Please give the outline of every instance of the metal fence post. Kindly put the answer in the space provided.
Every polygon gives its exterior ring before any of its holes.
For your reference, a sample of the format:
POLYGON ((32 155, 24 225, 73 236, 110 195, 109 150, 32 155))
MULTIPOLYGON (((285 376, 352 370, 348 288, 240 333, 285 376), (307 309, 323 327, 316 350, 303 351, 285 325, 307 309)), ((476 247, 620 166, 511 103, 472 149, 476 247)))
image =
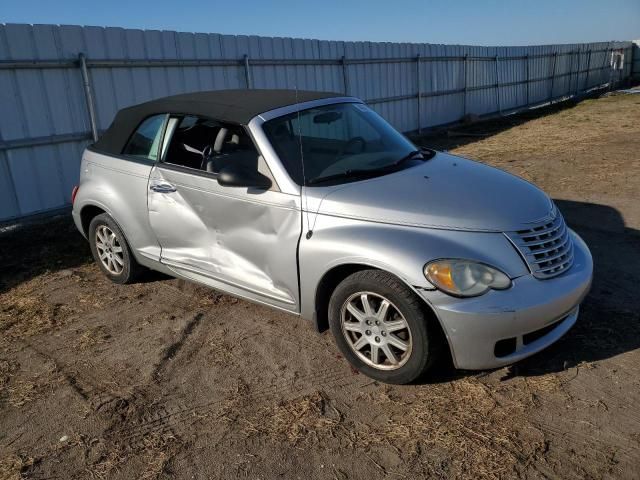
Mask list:
POLYGON ((347 63, 345 56, 343 55, 341 59, 343 82, 344 91, 345 95, 349 95, 349 84, 348 80, 347 63))
POLYGON ((464 82, 463 89, 464 89, 463 96, 463 117, 466 116, 467 112, 467 84, 468 84, 467 80, 468 58, 468 53, 466 53, 464 57, 463 72, 463 78, 464 82))
POLYGON ((552 73, 551 80, 551 85, 549 95, 549 102, 553 102, 553 94, 554 88, 555 78, 557 59, 557 52, 554 52, 553 59, 552 73))
POLYGON ((526 89, 526 105, 529 106, 530 102, 530 96, 529 89, 530 85, 529 64, 529 54, 527 53, 525 57, 526 75, 526 81, 525 85, 526 89))
POLYGON ((249 89, 253 88, 251 74, 251 69, 249 61, 249 57, 246 53, 244 56, 244 67, 246 84, 246 88, 249 89))
POLYGON ((573 68, 575 56, 575 51, 570 51, 569 54, 569 61, 568 82, 566 95, 570 95, 572 90, 571 87, 571 83, 573 80, 574 68, 573 68))
POLYGON ((574 95, 578 96, 579 88, 579 80, 580 72, 581 54, 580 50, 576 50, 577 61, 576 62, 576 80, 575 91, 574 95))
POLYGON ((583 92, 589 89, 589 80, 591 68, 591 59, 592 49, 588 49, 587 62, 587 67, 585 81, 584 83, 583 92))
POLYGON ((500 91, 499 70, 499 66, 498 57, 496 54, 495 59, 495 64, 496 86, 496 93, 497 111, 501 116, 501 112, 500 91))
POLYGON ((95 143, 98 139, 98 132, 94 102, 91 83, 88 72, 85 55, 81 52, 78 57, 83 81, 85 97, 88 111, 92 138, 95 143))
POLYGON ((600 73, 600 81, 602 84, 602 72, 606 69, 607 61, 610 55, 610 44, 608 44, 607 48, 604 53, 604 59, 602 69, 600 73))
POLYGON ((418 133, 420 134, 422 133, 421 124, 421 99, 422 95, 421 82, 421 65, 420 54, 418 53, 416 57, 416 70, 417 92, 417 119, 418 133))

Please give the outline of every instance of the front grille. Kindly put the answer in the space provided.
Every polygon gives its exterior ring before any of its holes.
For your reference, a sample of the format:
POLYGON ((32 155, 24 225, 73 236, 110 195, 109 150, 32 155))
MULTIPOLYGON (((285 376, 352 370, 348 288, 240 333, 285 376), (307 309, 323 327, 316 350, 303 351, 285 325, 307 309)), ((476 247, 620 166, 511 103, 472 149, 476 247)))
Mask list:
POLYGON ((554 218, 529 229, 505 233, 525 259, 534 276, 541 279, 551 278, 560 274, 569 269, 573 263, 573 245, 572 240, 563 218, 558 210, 554 209, 554 218))

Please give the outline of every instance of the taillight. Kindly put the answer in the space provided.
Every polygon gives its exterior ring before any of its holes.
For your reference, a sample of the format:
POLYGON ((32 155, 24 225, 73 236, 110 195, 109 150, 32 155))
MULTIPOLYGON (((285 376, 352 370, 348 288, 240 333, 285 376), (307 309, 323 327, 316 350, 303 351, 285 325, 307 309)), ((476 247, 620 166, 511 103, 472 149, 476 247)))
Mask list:
POLYGON ((75 185, 73 189, 71 195, 71 201, 72 205, 74 204, 77 193, 79 189, 79 186, 75 185))

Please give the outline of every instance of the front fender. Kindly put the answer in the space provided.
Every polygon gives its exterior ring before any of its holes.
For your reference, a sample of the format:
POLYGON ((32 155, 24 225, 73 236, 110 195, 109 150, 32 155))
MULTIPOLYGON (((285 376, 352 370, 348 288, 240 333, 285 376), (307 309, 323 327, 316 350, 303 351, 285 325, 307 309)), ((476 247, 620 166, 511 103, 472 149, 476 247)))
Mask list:
POLYGON ((437 258, 461 258, 475 260, 494 266, 513 278, 528 274, 528 269, 516 251, 503 234, 422 228, 364 221, 318 214, 311 238, 302 237, 299 249, 301 308, 301 316, 312 320, 315 312, 315 300, 318 287, 325 274, 337 266, 350 264, 365 265, 384 270, 395 275, 413 289, 434 289, 424 276, 423 268, 426 263, 437 258))

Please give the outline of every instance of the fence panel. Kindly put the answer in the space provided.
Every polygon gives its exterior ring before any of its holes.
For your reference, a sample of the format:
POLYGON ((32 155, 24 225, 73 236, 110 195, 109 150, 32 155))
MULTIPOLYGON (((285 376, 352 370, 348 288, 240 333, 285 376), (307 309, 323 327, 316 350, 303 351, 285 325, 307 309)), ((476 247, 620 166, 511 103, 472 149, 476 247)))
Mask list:
POLYGON ((630 66, 629 66, 631 70, 631 74, 634 79, 640 79, 640 40, 634 40, 632 50, 632 62, 630 66))
POLYGON ((460 121, 467 113, 479 116, 507 113, 577 95, 589 89, 617 83, 639 72, 640 54, 632 61, 632 42, 514 47, 494 47, 376 42, 348 42, 96 27, 0 24, 0 179, 0 222, 69 205, 69 192, 77 180, 81 153, 92 137, 91 131, 104 132, 119 109, 155 98, 189 91, 236 88, 279 88, 330 91, 361 97, 401 131, 409 132, 460 121), (625 53, 624 69, 613 71, 610 63, 613 50, 625 53), (80 56, 84 56, 87 74, 84 78, 80 56), (93 124, 89 107, 95 112, 93 124))

